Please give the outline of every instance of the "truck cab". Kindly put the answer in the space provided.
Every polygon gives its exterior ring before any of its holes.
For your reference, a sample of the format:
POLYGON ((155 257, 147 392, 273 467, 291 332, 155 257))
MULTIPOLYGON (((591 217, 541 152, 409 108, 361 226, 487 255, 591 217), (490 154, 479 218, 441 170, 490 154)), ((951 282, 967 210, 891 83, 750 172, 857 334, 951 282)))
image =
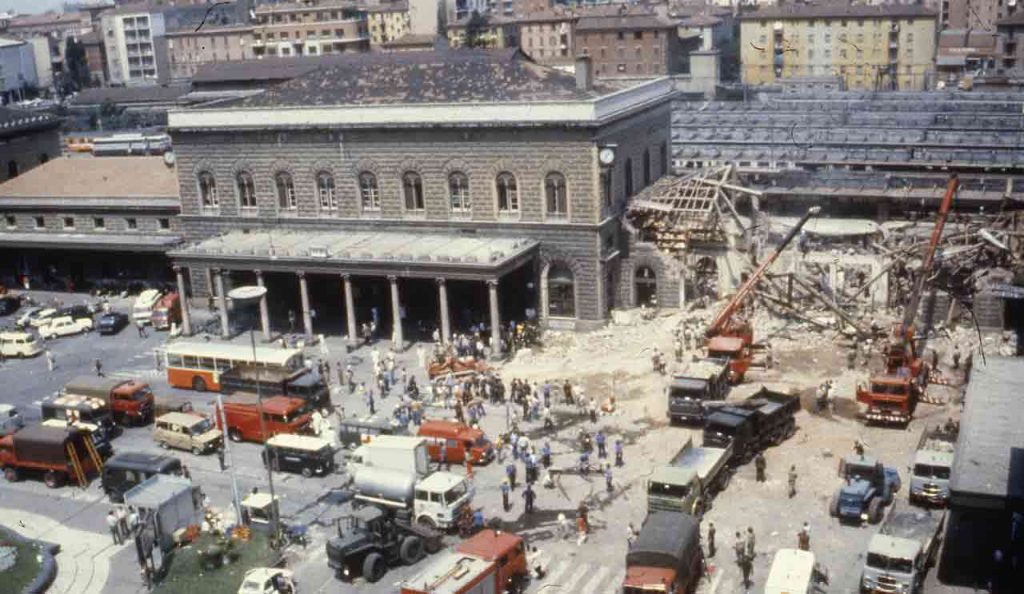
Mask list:
POLYGON ((735 456, 742 460, 748 459, 753 453, 751 449, 753 426, 749 419, 754 413, 750 411, 730 406, 718 409, 707 416, 703 432, 703 443, 707 446, 722 448, 732 447, 735 456))
POLYGON ((903 375, 885 375, 872 377, 867 388, 859 386, 856 393, 856 401, 867 405, 867 410, 864 414, 864 419, 869 423, 904 425, 908 424, 912 417, 921 389, 912 377, 907 373, 903 375))
POLYGON ((432 461, 459 464, 469 460, 475 465, 481 465, 490 462, 495 456, 492 444, 481 430, 472 428, 462 423, 446 420, 429 420, 422 423, 419 428, 418 435, 426 439, 428 452, 432 461), (445 460, 441 460, 442 444, 444 445, 445 460))
POLYGON ((285 434, 280 434, 269 438, 261 455, 263 462, 275 471, 296 472, 307 478, 317 475, 323 476, 332 472, 334 468, 334 450, 330 442, 319 437, 285 434))
POLYGON ((140 381, 91 376, 79 376, 64 386, 65 394, 103 399, 108 404, 114 421, 124 425, 143 425, 149 423, 153 417, 155 398, 149 385, 140 381))
MULTIPOLYGON (((310 430, 311 416, 307 411, 306 402, 300 399, 277 396, 265 398, 260 403, 255 395, 236 395, 224 400, 224 419, 227 425, 228 436, 233 441, 252 441, 261 443, 278 434, 308 434, 310 430)), ((221 415, 216 415, 217 426, 223 430, 221 415)))
POLYGON ((896 593, 916 594, 922 591, 926 573, 935 560, 939 547, 945 519, 944 513, 918 510, 902 507, 898 504, 886 520, 879 532, 871 537, 864 563, 860 583, 861 593, 883 594, 896 593))
POLYGON ((442 592, 450 594, 466 594, 512 592, 521 592, 528 572, 525 546, 523 538, 512 533, 484 530, 457 545, 454 550, 441 554, 416 575, 402 581, 399 594, 434 594, 442 592))
POLYGON ((816 564, 814 554, 808 551, 794 549, 779 549, 775 554, 765 583, 764 594, 825 594, 828 590, 828 575, 816 564))
POLYGON ((0 437, 14 433, 24 426, 24 420, 15 406, 8 404, 0 404, 0 437))
POLYGON ((388 567, 402 564, 413 565, 424 556, 424 544, 421 538, 402 529, 382 510, 372 506, 357 508, 348 516, 339 518, 337 525, 337 535, 326 542, 326 553, 329 567, 334 571, 337 578, 347 582, 361 576, 371 583, 377 582, 384 576, 388 567))
POLYGON ((672 422, 687 422, 700 423, 704 421, 708 404, 714 401, 722 401, 728 393, 729 362, 725 359, 703 359, 688 363, 683 371, 674 373, 667 389, 668 409, 667 415, 672 422))
POLYGON ((884 507, 892 502, 901 485, 900 477, 894 468, 888 467, 870 457, 860 456, 848 456, 839 463, 839 475, 844 479, 844 483, 834 495, 830 503, 829 514, 843 521, 858 522, 867 521, 873 524, 879 523, 884 513, 884 507))
POLYGON ((115 427, 110 409, 104 400, 98 398, 69 394, 65 394, 44 399, 41 404, 41 416, 44 421, 60 421, 66 426, 74 426, 86 431, 92 435, 92 439, 97 448, 101 453, 110 449, 109 445, 114 436, 115 427))
POLYGON ((471 502, 474 492, 472 487, 463 477, 445 472, 436 472, 417 482, 414 497, 414 516, 417 522, 432 527, 447 529, 456 525, 460 517, 471 502))
POLYGON ((638 538, 626 555, 626 573, 623 584, 622 594, 662 594, 694 592, 703 574, 703 555, 700 544, 699 521, 687 513, 659 511, 648 514, 643 524, 638 538))
POLYGON ((708 358, 722 358, 728 360, 730 369, 729 380, 733 385, 742 383, 753 361, 753 356, 749 343, 742 338, 734 336, 721 336, 710 338, 706 344, 708 358))
POLYGON ((943 506, 948 503, 950 496, 950 481, 955 455, 955 449, 958 432, 954 429, 937 427, 924 430, 915 453, 913 464, 911 468, 909 498, 911 503, 943 506))

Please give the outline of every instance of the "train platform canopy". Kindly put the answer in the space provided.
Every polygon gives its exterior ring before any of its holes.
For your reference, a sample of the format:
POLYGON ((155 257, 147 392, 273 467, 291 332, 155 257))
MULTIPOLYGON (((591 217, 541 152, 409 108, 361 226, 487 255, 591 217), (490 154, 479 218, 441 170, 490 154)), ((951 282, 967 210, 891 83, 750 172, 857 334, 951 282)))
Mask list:
POLYGON ((976 356, 966 394, 950 485, 952 505, 997 510, 1012 510, 1024 511, 1024 425, 1018 421, 1024 411, 1024 359, 990 356, 983 363, 980 356, 976 356))
POLYGON ((539 245, 537 241, 523 238, 469 237, 463 235, 421 232, 359 231, 294 232, 283 230, 264 231, 235 231, 171 252, 170 256, 180 263, 205 262, 228 268, 243 268, 252 264, 265 271, 294 271, 297 264, 305 271, 432 278, 439 275, 452 279, 478 280, 496 278, 516 268, 533 256, 539 245))
POLYGON ((181 237, 172 235, 162 236, 138 234, 128 235, 103 235, 96 233, 55 233, 5 232, 0 235, 0 247, 9 248, 34 248, 47 249, 111 251, 115 252, 164 253, 181 243, 181 237))

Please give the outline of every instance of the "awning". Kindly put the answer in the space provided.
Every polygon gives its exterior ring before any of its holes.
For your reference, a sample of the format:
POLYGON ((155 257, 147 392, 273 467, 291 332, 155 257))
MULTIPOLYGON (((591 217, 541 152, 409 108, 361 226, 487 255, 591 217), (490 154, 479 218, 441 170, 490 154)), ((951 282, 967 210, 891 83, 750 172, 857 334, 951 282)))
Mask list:
POLYGON ((235 231, 174 251, 170 255, 175 261, 186 265, 191 261, 215 264, 226 269, 258 269, 270 271, 295 271, 299 265, 303 271, 432 278, 437 277, 473 280, 483 280, 497 277, 516 268, 533 255, 540 243, 532 239, 468 236, 458 233, 364 231, 300 232, 274 230, 245 232, 235 231))
POLYGON ((90 234, 58 233, 2 232, 0 236, 0 248, 14 247, 23 248, 39 248, 61 250, 83 250, 164 253, 181 243, 182 239, 177 236, 126 234, 90 234))

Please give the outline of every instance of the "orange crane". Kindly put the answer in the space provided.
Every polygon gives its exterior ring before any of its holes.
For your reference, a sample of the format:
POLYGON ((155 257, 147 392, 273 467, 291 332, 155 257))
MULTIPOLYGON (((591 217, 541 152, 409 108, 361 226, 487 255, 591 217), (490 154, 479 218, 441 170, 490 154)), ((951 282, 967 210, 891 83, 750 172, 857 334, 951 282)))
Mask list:
MULTIPOLYGON (((884 351, 885 363, 885 373, 870 377, 868 387, 859 386, 856 395, 857 401, 869 405, 865 418, 869 422, 904 425, 910 422, 918 399, 923 393, 927 380, 928 372, 917 348, 914 324, 926 282, 933 272, 935 256, 959 183, 955 173, 949 180, 914 288, 905 307, 903 318, 895 327, 884 351)), ((925 327, 925 336, 929 329, 925 327)))
POLYGON ((727 358, 730 362, 730 380, 734 383, 741 383, 752 362, 753 329, 748 320, 739 318, 736 314, 745 300, 763 277, 768 269, 798 234, 810 218, 818 214, 821 210, 818 205, 809 209, 787 234, 779 245, 741 286, 735 295, 730 299, 705 331, 706 346, 709 357, 718 357, 727 358))

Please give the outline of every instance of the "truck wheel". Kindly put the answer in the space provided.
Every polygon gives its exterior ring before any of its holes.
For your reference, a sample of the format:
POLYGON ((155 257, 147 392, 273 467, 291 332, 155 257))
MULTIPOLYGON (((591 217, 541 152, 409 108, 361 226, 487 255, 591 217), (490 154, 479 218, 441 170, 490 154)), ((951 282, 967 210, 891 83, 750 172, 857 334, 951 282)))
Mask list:
POLYGON ((202 454, 203 452, 203 448, 199 446, 193 446, 191 449, 191 453, 194 455, 198 456, 202 454))
POLYGON ((422 516, 417 519, 417 524, 426 529, 433 530, 437 530, 437 524, 433 519, 428 516, 422 516))
POLYGON ((21 479, 20 474, 16 468, 12 467, 5 467, 4 470, 4 477, 7 482, 17 482, 21 479))
POLYGON ((875 497, 870 502, 868 506, 868 521, 872 524, 877 524, 881 521, 883 513, 882 512, 883 501, 879 498, 875 497))
POLYGON ((48 488, 54 489, 63 486, 64 482, 64 477, 58 473, 52 470, 45 473, 44 478, 44 482, 48 488))
POLYGON ((301 471, 301 475, 305 478, 310 478, 313 476, 313 472, 311 468, 309 467, 303 467, 301 471))
POLYGON ((829 512, 830 516, 835 517, 839 517, 839 497, 838 492, 832 496, 830 501, 829 508, 829 512))
POLYGON ((423 544, 421 539, 416 536, 406 536, 403 540, 400 547, 400 557, 405 565, 413 565, 422 559, 424 555, 423 544))
POLYGON ((197 392, 204 392, 208 389, 205 380, 201 377, 193 377, 192 384, 192 389, 197 392))
POLYGON ((437 553, 443 549, 443 542, 440 536, 436 536, 432 538, 426 538, 424 541, 424 548, 426 553, 431 555, 437 553))
POLYGON ((364 559, 363 568, 363 577, 370 583, 374 583, 380 580, 386 572, 386 568, 383 557, 378 553, 372 552, 364 559))
POLYGON ((242 442, 242 436, 239 430, 235 428, 230 428, 228 434, 230 440, 236 442, 242 442))

